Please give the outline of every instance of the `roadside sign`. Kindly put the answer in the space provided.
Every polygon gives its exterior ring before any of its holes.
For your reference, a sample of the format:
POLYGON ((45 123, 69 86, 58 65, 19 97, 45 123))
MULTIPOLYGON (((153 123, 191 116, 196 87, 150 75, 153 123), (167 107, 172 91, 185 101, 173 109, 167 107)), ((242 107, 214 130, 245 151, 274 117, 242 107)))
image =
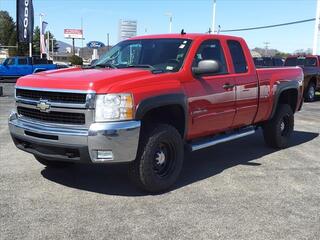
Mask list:
POLYGON ((79 39, 83 39, 83 30, 81 29, 64 29, 64 37, 67 38, 79 39))
POLYGON ((87 47, 90 48, 97 49, 103 47, 105 47, 105 44, 101 42, 97 41, 89 41, 91 42, 87 43, 87 47))

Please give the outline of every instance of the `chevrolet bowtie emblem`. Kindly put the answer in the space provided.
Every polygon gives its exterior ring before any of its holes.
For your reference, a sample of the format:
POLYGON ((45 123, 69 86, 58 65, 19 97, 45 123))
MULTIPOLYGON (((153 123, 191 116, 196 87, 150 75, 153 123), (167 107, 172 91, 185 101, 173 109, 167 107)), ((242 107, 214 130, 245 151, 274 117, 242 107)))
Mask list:
POLYGON ((43 101, 39 100, 41 101, 36 105, 37 109, 38 109, 42 112, 49 112, 50 110, 50 106, 51 108, 50 104, 47 103, 47 101, 43 101))

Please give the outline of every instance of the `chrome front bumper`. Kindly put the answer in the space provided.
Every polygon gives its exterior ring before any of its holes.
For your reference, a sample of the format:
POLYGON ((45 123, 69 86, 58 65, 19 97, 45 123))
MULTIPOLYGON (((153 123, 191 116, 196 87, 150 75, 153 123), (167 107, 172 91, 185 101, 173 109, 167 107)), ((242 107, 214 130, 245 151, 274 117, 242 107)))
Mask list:
POLYGON ((16 112, 12 112, 9 118, 9 129, 12 137, 17 147, 22 150, 50 160, 71 161, 75 162, 110 163, 128 162, 133 161, 136 157, 138 147, 140 130, 141 125, 140 121, 131 121, 100 123, 92 123, 88 129, 78 129, 59 126, 24 120, 19 118, 16 112), (107 159, 98 158, 98 151, 105 151, 112 152, 111 157, 107 159))

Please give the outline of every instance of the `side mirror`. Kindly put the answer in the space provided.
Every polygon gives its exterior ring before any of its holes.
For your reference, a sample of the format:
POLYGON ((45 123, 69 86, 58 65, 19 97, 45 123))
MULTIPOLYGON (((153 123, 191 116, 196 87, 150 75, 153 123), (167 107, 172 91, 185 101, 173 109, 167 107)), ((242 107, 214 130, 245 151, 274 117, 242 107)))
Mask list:
POLYGON ((7 61, 5 61, 7 60, 3 61, 2 65, 5 66, 7 66, 7 61))
POLYGON ((216 73, 220 71, 220 64, 218 61, 214 60, 203 60, 198 63, 198 67, 194 67, 193 66, 192 71, 195 75, 212 74, 216 73))

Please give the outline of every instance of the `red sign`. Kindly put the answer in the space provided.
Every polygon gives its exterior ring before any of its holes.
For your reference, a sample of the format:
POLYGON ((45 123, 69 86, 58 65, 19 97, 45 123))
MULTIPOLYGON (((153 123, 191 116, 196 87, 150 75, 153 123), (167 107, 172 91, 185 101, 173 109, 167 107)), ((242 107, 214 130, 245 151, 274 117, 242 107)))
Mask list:
POLYGON ((82 39, 83 37, 83 30, 79 29, 64 29, 64 37, 67 38, 71 38, 82 39))

